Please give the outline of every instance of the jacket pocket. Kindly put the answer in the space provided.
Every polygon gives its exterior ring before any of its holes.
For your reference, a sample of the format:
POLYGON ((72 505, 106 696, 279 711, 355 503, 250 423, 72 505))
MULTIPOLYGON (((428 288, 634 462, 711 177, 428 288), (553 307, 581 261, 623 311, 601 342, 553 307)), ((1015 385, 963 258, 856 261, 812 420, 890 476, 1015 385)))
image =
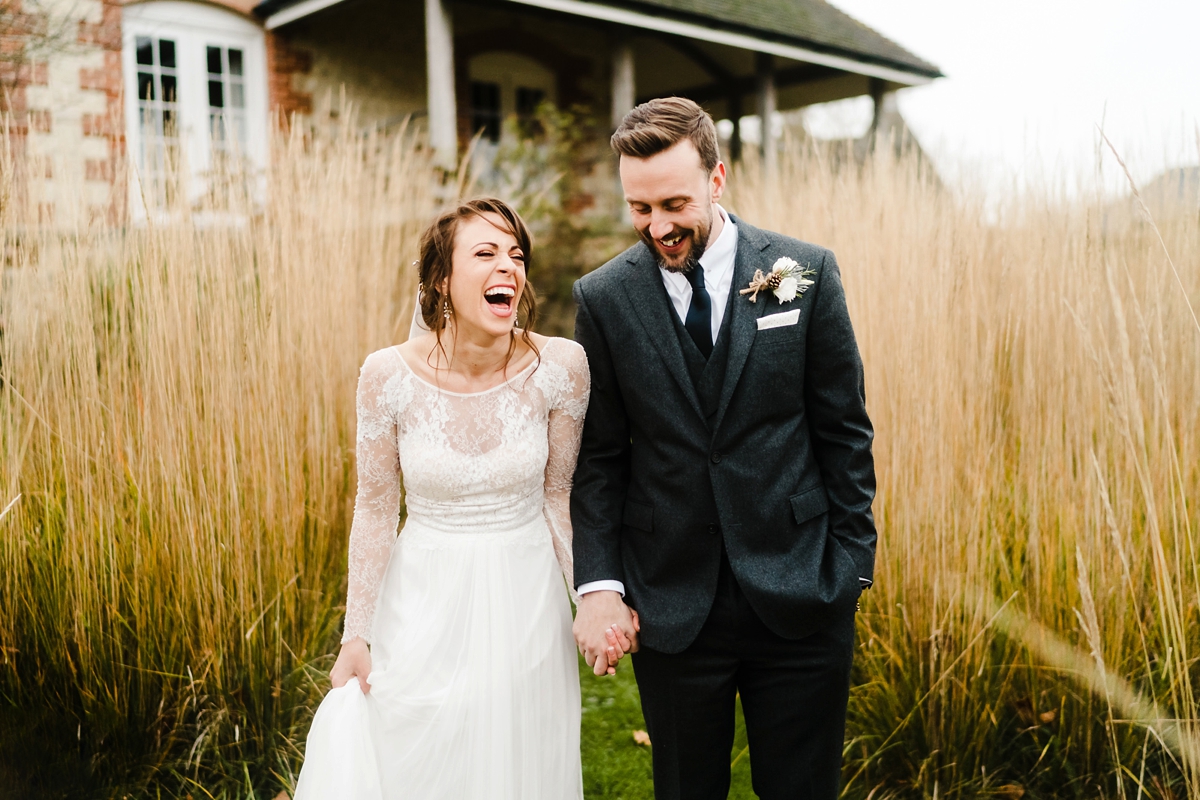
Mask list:
POLYGON ((627 501, 624 508, 622 521, 624 525, 648 532, 653 532, 653 505, 632 501, 627 501))
POLYGON ((828 511, 829 507, 827 495, 823 485, 817 485, 789 498, 796 524, 802 524, 828 511))

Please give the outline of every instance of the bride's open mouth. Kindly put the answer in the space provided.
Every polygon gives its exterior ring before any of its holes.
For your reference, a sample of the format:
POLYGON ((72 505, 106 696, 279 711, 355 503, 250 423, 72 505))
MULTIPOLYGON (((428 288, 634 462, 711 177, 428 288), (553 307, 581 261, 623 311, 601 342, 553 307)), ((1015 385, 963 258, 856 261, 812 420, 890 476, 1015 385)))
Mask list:
POLYGON ((516 301, 516 287, 508 285, 497 285, 485 289, 484 298, 490 310, 499 317, 509 317, 513 312, 516 301))

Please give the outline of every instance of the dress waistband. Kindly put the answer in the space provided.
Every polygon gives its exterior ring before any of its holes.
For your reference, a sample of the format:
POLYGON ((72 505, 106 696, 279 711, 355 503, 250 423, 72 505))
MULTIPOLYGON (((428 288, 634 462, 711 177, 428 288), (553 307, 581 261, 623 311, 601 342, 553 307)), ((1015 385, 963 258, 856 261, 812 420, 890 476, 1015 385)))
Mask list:
POLYGON ((412 492, 406 498, 408 520, 429 529, 454 534, 513 531, 541 519, 543 511, 543 494, 540 482, 535 484, 523 496, 515 496, 511 493, 484 493, 448 500, 434 500, 412 492))
POLYGON ((474 546, 486 543, 500 544, 506 547, 537 545, 551 546, 551 537, 544 518, 539 514, 534 518, 514 527, 466 530, 462 529, 447 530, 443 527, 430 526, 425 519, 409 515, 399 535, 399 546, 404 547, 416 547, 424 549, 442 549, 474 546))

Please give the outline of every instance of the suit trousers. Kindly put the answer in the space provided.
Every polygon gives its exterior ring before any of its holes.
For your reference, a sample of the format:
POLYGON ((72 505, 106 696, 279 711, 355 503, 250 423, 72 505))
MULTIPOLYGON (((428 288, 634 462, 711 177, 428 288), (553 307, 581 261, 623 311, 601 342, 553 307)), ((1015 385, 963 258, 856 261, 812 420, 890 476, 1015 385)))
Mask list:
POLYGON ((833 800, 838 797, 854 637, 853 612, 804 638, 790 641, 773 633, 750 607, 723 553, 716 596, 708 618, 694 642, 678 655, 642 648, 632 659, 652 748, 655 800, 725 800, 731 783, 731 753, 735 732, 735 701, 740 694, 746 724, 753 789, 762 800, 833 800))

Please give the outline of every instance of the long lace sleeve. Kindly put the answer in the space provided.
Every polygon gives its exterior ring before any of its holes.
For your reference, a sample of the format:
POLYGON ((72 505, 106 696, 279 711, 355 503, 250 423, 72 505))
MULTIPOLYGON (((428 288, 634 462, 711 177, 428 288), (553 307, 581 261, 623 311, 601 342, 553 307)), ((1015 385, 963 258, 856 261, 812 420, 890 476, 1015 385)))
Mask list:
POLYGON ((570 517, 570 494, 579 451, 584 418, 588 405, 590 378, 586 357, 582 348, 573 342, 561 340, 561 355, 557 353, 549 375, 547 393, 551 401, 548 429, 549 453, 545 472, 544 515, 552 535, 553 544, 573 602, 579 601, 574 589, 572 545, 572 529, 570 517))
POLYGON ((396 416, 387 401, 387 383, 396 374, 384 350, 367 357, 360 374, 357 395, 357 463, 358 483, 348 557, 348 591, 343 644, 359 636, 369 643, 380 587, 396 536, 400 509, 401 483, 396 416))

